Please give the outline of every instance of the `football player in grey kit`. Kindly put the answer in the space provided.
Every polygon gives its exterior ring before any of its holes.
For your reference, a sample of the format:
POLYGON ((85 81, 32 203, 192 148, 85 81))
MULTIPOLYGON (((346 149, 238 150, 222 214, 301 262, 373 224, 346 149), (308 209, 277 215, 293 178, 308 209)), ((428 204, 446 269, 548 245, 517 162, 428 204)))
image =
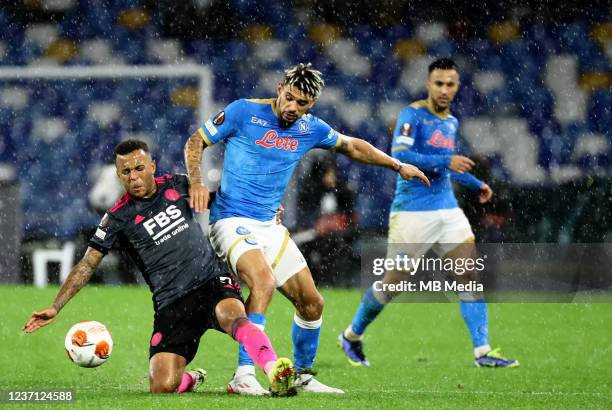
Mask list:
POLYGON ((201 336, 208 329, 215 329, 226 333, 246 347, 249 354, 268 376, 272 395, 286 396, 295 394, 293 365, 289 359, 278 358, 266 334, 247 319, 239 285, 232 275, 222 269, 207 239, 203 237, 200 227, 191 209, 188 193, 189 184, 185 175, 165 175, 155 179, 156 166, 150 155, 147 144, 138 140, 127 140, 115 147, 115 163, 118 176, 126 192, 103 217, 82 259, 75 265, 50 307, 33 313, 22 329, 29 334, 52 322, 61 310, 88 282, 97 267, 117 239, 122 241, 142 273, 153 295, 155 316, 150 346, 149 378, 151 393, 185 392, 194 390, 204 379, 205 373, 201 368, 185 372, 185 367, 195 357, 201 336))

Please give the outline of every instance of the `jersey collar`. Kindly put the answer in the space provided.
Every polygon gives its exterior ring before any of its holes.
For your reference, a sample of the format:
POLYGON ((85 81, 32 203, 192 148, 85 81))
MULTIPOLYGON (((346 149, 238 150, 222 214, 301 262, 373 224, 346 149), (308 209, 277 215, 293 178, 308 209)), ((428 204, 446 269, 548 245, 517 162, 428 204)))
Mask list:
POLYGON ((451 109, 447 109, 444 113, 441 114, 436 112, 429 102, 428 98, 427 100, 421 100, 416 102, 412 104, 413 106, 426 108, 431 114, 442 120, 446 120, 451 115, 450 110, 451 109))

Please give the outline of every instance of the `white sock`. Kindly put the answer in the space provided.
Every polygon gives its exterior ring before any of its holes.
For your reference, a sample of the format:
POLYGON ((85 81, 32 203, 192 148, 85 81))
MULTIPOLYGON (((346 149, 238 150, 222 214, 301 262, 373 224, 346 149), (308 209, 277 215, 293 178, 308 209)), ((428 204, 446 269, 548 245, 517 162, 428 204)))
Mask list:
POLYGON ((483 300, 484 296, 482 292, 457 292, 458 297, 460 301, 465 302, 472 302, 479 301, 483 300))
POLYGON ((381 304, 384 305, 388 304, 391 300, 392 299, 390 295, 386 294, 385 292, 373 290, 372 295, 373 293, 374 298, 381 304))
POLYGON ((479 358, 485 355, 491 351, 492 350, 489 344, 487 344, 475 348, 474 350, 474 354, 476 358, 479 358))
POLYGON ((364 335, 359 335, 354 332, 351 325, 350 324, 344 332, 344 336, 347 340, 352 341, 358 341, 362 340, 363 336, 364 335))
POLYGON ((238 377, 246 375, 255 375, 255 366, 253 365, 243 365, 238 367, 235 373, 235 377, 238 377))
POLYGON ((322 323, 322 316, 320 319, 312 321, 308 321, 301 318, 296 314, 298 313, 294 313, 294 321, 297 325, 303 329, 317 329, 321 327, 322 323))

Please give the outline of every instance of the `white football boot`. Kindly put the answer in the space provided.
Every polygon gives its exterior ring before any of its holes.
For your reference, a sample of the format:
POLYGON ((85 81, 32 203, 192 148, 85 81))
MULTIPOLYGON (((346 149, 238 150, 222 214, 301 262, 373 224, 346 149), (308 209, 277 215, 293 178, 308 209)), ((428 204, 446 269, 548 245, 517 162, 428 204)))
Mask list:
POLYGON ((312 370, 308 369, 301 370, 297 370, 294 385, 297 390, 301 392, 323 393, 332 394, 344 394, 343 390, 325 385, 314 378, 315 374, 312 370))
POLYGON ((257 380, 255 374, 255 366, 240 366, 227 386, 227 392, 230 394, 236 394, 254 396, 258 396, 271 395, 268 390, 263 388, 257 380))

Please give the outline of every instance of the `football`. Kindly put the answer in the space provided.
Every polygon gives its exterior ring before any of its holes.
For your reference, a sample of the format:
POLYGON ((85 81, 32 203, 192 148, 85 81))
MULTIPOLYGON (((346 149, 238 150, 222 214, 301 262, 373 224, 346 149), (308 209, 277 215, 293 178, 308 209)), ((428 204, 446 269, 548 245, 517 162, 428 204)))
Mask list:
POLYGON ((113 345, 112 337, 105 325, 95 321, 83 321, 76 324, 70 328, 65 337, 65 348, 69 358, 78 366, 91 368, 99 366, 107 361, 112 351, 113 345))

